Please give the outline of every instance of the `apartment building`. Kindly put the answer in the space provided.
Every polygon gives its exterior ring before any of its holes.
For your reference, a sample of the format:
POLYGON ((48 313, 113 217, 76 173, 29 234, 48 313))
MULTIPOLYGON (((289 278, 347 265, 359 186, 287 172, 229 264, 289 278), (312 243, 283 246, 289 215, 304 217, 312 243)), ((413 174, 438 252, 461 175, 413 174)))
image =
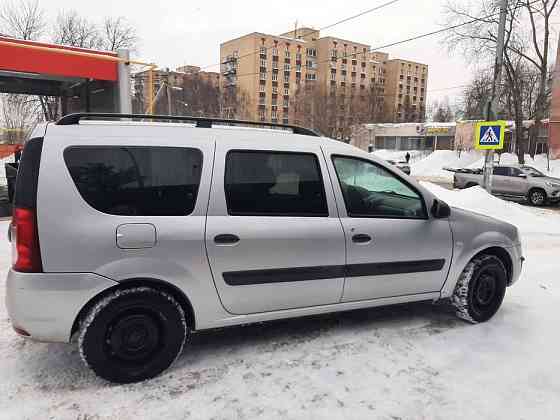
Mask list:
POLYGON ((422 122, 425 116, 428 74, 428 66, 420 63, 398 59, 386 60, 386 109, 390 112, 389 117, 391 121, 406 122, 422 122))
MULTIPOLYGON (((220 49, 222 81, 223 91, 235 91, 243 95, 248 117, 255 120, 291 124, 301 123, 294 107, 300 99, 300 94, 310 91, 320 92, 327 98, 336 98, 336 113, 332 122, 335 133, 338 128, 351 126, 362 109, 371 119, 376 113, 376 119, 389 121, 398 118, 399 97, 401 81, 399 75, 389 74, 396 69, 400 71, 399 63, 403 60, 389 60, 388 54, 380 52, 370 52, 370 45, 329 36, 320 38, 320 32, 312 28, 304 27, 277 36, 256 32, 222 43, 220 49)), ((427 82, 427 66, 414 62, 414 68, 424 69, 427 82)), ((423 118, 423 109, 418 106, 417 113, 418 120, 423 118)), ((401 111, 400 118, 413 117, 401 111)), ((416 85, 412 81, 411 90, 416 85)))

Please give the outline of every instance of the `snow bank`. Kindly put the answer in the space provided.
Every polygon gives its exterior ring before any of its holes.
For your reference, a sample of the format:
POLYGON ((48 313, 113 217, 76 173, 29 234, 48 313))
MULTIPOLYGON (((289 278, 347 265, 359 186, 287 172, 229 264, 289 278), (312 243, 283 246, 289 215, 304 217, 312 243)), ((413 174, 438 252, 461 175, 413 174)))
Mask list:
POLYGON ((406 154, 410 152, 411 158, 411 163, 415 161, 420 160, 425 158, 431 153, 428 151, 422 151, 414 150, 406 151, 396 150, 381 149, 371 152, 376 156, 385 160, 401 161, 405 161, 406 154))
POLYGON ((434 194, 452 206, 469 210, 505 221, 518 227, 522 233, 526 233, 560 234, 560 213, 538 208, 524 206, 515 202, 505 201, 489 194, 485 190, 480 187, 474 187, 463 190, 456 190, 452 191, 428 182, 422 182, 422 185, 427 188, 434 194))
POLYGON ((437 178, 451 182, 453 179, 453 173, 442 169, 445 167, 462 168, 480 160, 482 155, 477 151, 462 152, 460 156, 457 151, 445 150, 439 150, 430 154, 424 159, 412 164, 411 168, 413 176, 424 177, 437 178))

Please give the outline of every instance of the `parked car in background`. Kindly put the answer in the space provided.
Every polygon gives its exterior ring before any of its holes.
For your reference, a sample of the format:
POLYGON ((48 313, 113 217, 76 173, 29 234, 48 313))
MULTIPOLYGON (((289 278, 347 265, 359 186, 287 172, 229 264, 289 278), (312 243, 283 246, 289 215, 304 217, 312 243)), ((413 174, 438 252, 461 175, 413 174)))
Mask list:
MULTIPOLYGON (((560 179, 547 176, 538 170, 532 167, 524 165, 520 166, 510 165, 500 165, 494 167, 492 181, 492 194, 506 198, 527 200, 531 205, 540 206, 550 203, 556 203, 560 202, 560 179)), ((454 187, 461 189, 482 185, 483 181, 483 176, 482 169, 447 169, 454 172, 454 187)))
POLYGON ((407 162, 403 161, 386 160, 390 163, 390 164, 396 167, 408 175, 412 174, 411 173, 411 169, 410 166, 407 162))
MULTIPOLYGON (((74 114, 35 132, 25 147, 17 177, 11 236, 14 254, 6 285, 6 304, 13 329, 22 336, 42 341, 71 342, 75 336, 84 362, 98 375, 113 382, 134 382, 153 377, 168 368, 181 353, 192 332, 256 322, 417 301, 452 301, 458 316, 472 323, 487 321, 499 310, 507 288, 519 279, 524 257, 516 226, 485 216, 448 206, 427 189, 386 162, 356 148, 295 126, 272 129, 236 127, 240 122, 183 117, 158 117, 181 120, 183 124, 107 121, 108 115, 74 114), (88 118, 105 118, 105 121, 82 121, 88 118)), ((144 120, 155 116, 136 116, 144 120)))

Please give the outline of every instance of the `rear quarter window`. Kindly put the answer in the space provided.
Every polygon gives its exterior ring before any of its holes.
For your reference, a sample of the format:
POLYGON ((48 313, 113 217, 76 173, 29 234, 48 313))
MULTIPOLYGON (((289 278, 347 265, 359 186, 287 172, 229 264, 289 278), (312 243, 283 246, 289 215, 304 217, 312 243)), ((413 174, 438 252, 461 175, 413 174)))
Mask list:
POLYGON ((114 215, 139 216, 187 216, 194 210, 200 182, 203 159, 201 151, 193 148, 171 147, 80 146, 67 148, 64 152, 64 159, 71 176, 82 198, 91 206, 101 212, 114 215))

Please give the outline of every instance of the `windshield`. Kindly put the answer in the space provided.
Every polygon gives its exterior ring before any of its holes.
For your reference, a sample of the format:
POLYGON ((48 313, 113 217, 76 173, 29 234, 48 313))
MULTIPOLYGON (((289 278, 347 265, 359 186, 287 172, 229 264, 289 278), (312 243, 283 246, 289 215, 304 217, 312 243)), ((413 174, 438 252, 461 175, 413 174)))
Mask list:
POLYGON ((545 175, 543 173, 532 167, 526 166, 519 168, 526 174, 533 177, 544 177, 545 175))

